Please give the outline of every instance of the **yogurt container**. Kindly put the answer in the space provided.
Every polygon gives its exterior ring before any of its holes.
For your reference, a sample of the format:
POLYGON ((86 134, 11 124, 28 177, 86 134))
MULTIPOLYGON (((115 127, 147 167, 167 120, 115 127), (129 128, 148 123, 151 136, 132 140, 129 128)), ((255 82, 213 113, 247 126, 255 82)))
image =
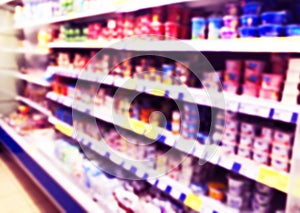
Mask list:
POLYGON ((226 129, 225 130, 223 135, 223 139, 226 141, 237 141, 237 135, 236 133, 226 129))
POLYGON ((258 163, 261 164, 263 164, 268 165, 269 163, 269 155, 268 153, 260 152, 256 152, 254 149, 253 156, 253 160, 258 163))
POLYGON ((240 135, 240 140, 239 142, 240 146, 245 147, 251 148, 253 144, 253 137, 252 137, 248 135, 240 135))
POLYGON ((279 91, 280 89, 281 84, 283 80, 283 76, 279 74, 262 74, 262 88, 265 89, 269 89, 279 91))
POLYGON ((243 14, 249 15, 253 15, 252 14, 256 15, 260 13, 262 9, 262 3, 258 2, 250 2, 246 4, 245 4, 242 9, 243 9, 243 14))
POLYGON ((232 208, 237 209, 242 209, 242 206, 243 208, 245 202, 244 201, 245 199, 241 196, 236 196, 232 195, 229 193, 227 193, 227 205, 232 208))
POLYGON ((222 39, 232 39, 237 38, 238 34, 236 29, 224 26, 224 27, 221 28, 220 33, 222 39))
POLYGON ((260 204, 255 200, 257 199, 253 199, 252 202, 252 209, 253 211, 251 212, 260 213, 269 213, 270 208, 270 204, 260 204))
POLYGON ((279 24, 277 25, 288 24, 290 22, 291 18, 291 17, 288 11, 268 11, 270 12, 265 12, 261 14, 262 25, 263 24, 279 24))
POLYGON ((259 35, 262 37, 279 37, 284 35, 285 30, 284 26, 276 24, 267 24, 259 26, 259 35))
POLYGON ((223 17, 223 22, 225 27, 228 27, 232 29, 236 29, 238 27, 239 21, 238 17, 233 15, 227 15, 223 17))
POLYGON ((279 159, 272 155, 271 164, 271 165, 275 170, 287 172, 289 171, 289 162, 288 160, 280 159, 279 159))
POLYGON ((209 182, 208 185, 209 197, 213 198, 214 199, 220 201, 224 200, 225 194, 224 192, 226 188, 225 184, 218 182, 209 182))
POLYGON ((271 100, 275 100, 275 101, 279 100, 279 94, 278 90, 266 89, 260 89, 259 93, 259 97, 265 99, 271 100))
POLYGON ((245 122, 241 122, 241 130, 240 128, 241 134, 246 135, 254 136, 255 134, 255 125, 250 123, 245 122))
POLYGON ((227 3, 225 7, 226 13, 226 14, 231 15, 239 15, 239 5, 236 3, 227 3))
POLYGON ((273 191, 273 189, 265 185, 258 182, 257 183, 256 181, 255 186, 256 191, 262 194, 266 194, 271 195, 273 191))
POLYGON ((270 148, 270 145, 271 141, 267 140, 264 139, 260 137, 256 137, 254 140, 253 147, 255 151, 262 152, 269 152, 270 148))
POLYGON ((294 24, 286 26, 286 36, 300 36, 300 25, 294 24))
POLYGON ((294 135, 292 132, 287 132, 279 130, 275 130, 274 135, 274 140, 279 143, 280 142, 282 144, 290 145, 294 135))
POLYGON ((239 86, 239 84, 235 82, 229 81, 224 81, 223 84, 223 90, 227 92, 236 94, 238 90, 239 86))
POLYGON ((226 60, 225 65, 226 63, 226 72, 231 72, 237 74, 235 75, 239 75, 241 71, 242 67, 242 61, 240 60, 226 60))
POLYGON ((258 204, 262 205, 266 205, 271 201, 272 197, 271 195, 267 194, 263 194, 256 192, 254 195, 254 199, 256 200, 258 204))
POLYGON ((274 142, 276 143, 273 143, 272 150, 272 156, 273 156, 280 159, 284 159, 288 160, 290 158, 291 148, 290 146, 286 145, 285 145, 278 143, 274 142))
POLYGON ((241 26, 246 27, 255 27, 259 25, 259 20, 260 20, 258 15, 245 15, 241 16, 240 20, 241 26))
POLYGON ((250 160, 251 156, 251 148, 247 147, 239 146, 238 148, 238 152, 237 154, 242 157, 245 158, 249 158, 250 160))
POLYGON ((233 174, 229 174, 228 176, 227 174, 228 186, 228 194, 232 195, 233 196, 241 196, 243 194, 245 187, 245 182, 246 182, 245 178, 242 177, 238 175, 233 174))
POLYGON ((220 29, 222 28, 223 24, 223 19, 220 17, 210 17, 208 20, 208 39, 216 39, 220 38, 220 29))
POLYGON ((226 121, 225 119, 225 129, 229 131, 236 132, 234 133, 238 132, 239 124, 240 123, 236 120, 227 119, 226 121))
POLYGON ((268 127, 262 127, 260 128, 261 130, 261 138, 263 138, 263 139, 271 141, 273 137, 273 129, 268 127))
POLYGON ((207 22, 204 18, 200 17, 196 17, 192 18, 192 39, 205 39, 205 31, 207 22))
POLYGON ((223 152, 227 154, 235 154, 236 149, 236 145, 237 144, 228 142, 226 143, 222 142, 222 147, 221 147, 223 152))
POLYGON ((256 27, 240 27, 239 30, 239 35, 241 38, 245 38, 258 37, 259 33, 258 32, 258 28, 256 27))

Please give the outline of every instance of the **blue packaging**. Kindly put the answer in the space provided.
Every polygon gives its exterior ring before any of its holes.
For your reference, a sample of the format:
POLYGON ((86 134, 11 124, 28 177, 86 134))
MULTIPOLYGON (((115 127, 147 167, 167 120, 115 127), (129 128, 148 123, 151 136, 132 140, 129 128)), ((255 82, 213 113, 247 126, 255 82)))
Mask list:
POLYGON ((258 37, 259 33, 258 32, 258 28, 256 27, 240 27, 239 30, 239 34, 241 38, 257 37, 258 37))
POLYGON ((207 22, 204 18, 199 17, 196 17, 192 18, 192 39, 205 39, 205 30, 207 22))
POLYGON ((243 27, 255 27, 259 25, 259 23, 260 19, 258 15, 243 15, 242 17, 241 15, 240 22, 243 27))
POLYGON ((280 25, 271 24, 267 25, 263 25, 259 26, 259 33, 261 37, 274 37, 283 36, 284 34, 284 30, 285 30, 284 26, 280 25))
POLYGON ((300 25, 294 24, 290 25, 287 25, 286 28, 286 36, 300 36, 300 25))
POLYGON ((253 15, 257 14, 261 14, 260 13, 262 9, 262 3, 258 2, 249 2, 251 3, 246 3, 243 7, 243 14, 245 15, 249 15, 253 14, 253 15))
POLYGON ((287 11, 282 11, 276 12, 270 11, 272 12, 265 12, 261 14, 262 25, 263 24, 288 24, 291 20, 291 16, 289 12, 287 11))
POLYGON ((221 17, 210 17, 208 20, 208 38, 211 39, 216 39, 220 37, 220 29, 222 28, 223 24, 223 18, 221 17))
POLYGON ((163 64, 162 67, 162 72, 165 74, 173 72, 175 69, 175 65, 165 64, 163 64))

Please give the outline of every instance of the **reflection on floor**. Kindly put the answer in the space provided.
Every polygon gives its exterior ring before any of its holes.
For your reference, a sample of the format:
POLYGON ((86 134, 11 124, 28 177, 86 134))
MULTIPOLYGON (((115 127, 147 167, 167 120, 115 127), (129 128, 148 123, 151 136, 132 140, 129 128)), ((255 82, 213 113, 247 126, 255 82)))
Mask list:
POLYGON ((41 191, 32 181, 26 174, 6 153, 0 152, 0 212, 13 213, 32 213, 43 212, 52 213, 59 212, 49 200, 41 191))

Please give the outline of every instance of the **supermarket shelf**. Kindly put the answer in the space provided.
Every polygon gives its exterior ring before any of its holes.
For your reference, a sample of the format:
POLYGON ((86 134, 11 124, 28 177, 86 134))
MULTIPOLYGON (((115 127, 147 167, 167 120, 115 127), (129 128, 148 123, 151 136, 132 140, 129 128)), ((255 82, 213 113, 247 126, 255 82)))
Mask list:
POLYGON ((69 181, 69 176, 63 173, 50 161, 42 155, 36 147, 27 142, 24 138, 20 136, 9 126, 2 120, 0 120, 1 132, 2 140, 5 144, 13 153, 17 158, 24 166, 28 170, 29 174, 32 173, 32 178, 40 182, 40 186, 46 190, 58 202, 63 209, 63 211, 90 212, 102 212, 96 203, 82 190, 76 185, 69 181))
MULTIPOLYGON (((198 212, 202 211, 214 213, 215 212, 233 213, 238 211, 234 209, 230 208, 219 202, 203 196, 198 196, 192 193, 192 192, 188 187, 184 186, 177 182, 167 177, 156 178, 159 174, 154 170, 144 168, 143 164, 134 164, 130 161, 127 161, 110 149, 106 147, 105 143, 100 143, 100 142, 89 137, 88 135, 76 133, 72 137, 82 144, 88 147, 100 155, 108 159, 117 165, 134 174, 138 177, 145 180, 156 187, 165 192, 175 199, 183 203, 198 212)), ((64 123, 62 122, 55 118, 48 119, 56 126, 60 126, 64 123)), ((64 124, 64 126, 69 132, 72 128, 69 124, 64 124)), ((57 129, 65 133, 66 131, 59 128, 57 129)), ((69 134, 66 135, 70 136, 69 134)))
POLYGON ((16 99, 18 101, 20 101, 26 104, 40 112, 48 116, 52 115, 51 114, 51 111, 47 109, 39 104, 27 98, 21 96, 17 96, 16 99))
POLYGON ((83 42, 53 42, 48 44, 48 48, 108 48, 124 50, 139 51, 165 51, 192 52, 196 51, 211 52, 256 52, 284 52, 291 53, 289 52, 300 53, 300 39, 292 37, 282 37, 280 38, 253 38, 233 39, 229 40, 224 39, 214 40, 173 40, 153 41, 137 39, 126 39, 116 42, 115 40, 114 42, 110 41, 106 43, 104 42, 93 41, 83 42))
POLYGON ((43 79, 42 76, 42 75, 27 74, 23 74, 19 72, 16 72, 15 76, 20 79, 24 80, 31 83, 39 85, 45 87, 50 87, 50 83, 43 79))
MULTIPOLYGON (((43 25, 53 24, 63 22, 77 20, 91 17, 96 16, 103 15, 116 12, 126 12, 149 8, 153 7, 160 6, 177 3, 192 1, 193 0, 162 0, 144 1, 143 2, 135 0, 115 0, 115 1, 103 4, 104 5, 98 5, 92 10, 84 12, 75 12, 64 16, 47 18, 43 20, 26 22, 22 23, 16 23, 14 27, 17 29, 27 28, 31 27, 35 27, 43 25)), ((206 0, 200 0, 204 2, 206 0)))
POLYGON ((47 55, 49 54, 49 50, 47 49, 42 49, 26 48, 7 48, 1 47, 0 50, 0 52, 5 52, 19 54, 25 54, 30 55, 28 54, 35 55, 47 55))
MULTIPOLYGON (((69 107, 97 118, 106 122, 114 124, 148 138, 157 140, 159 142, 167 145, 185 153, 191 154, 196 157, 222 167, 228 170, 242 175, 271 187, 275 188, 287 194, 289 177, 288 173, 277 171, 268 166, 261 165, 249 159, 242 158, 238 156, 229 156, 222 153, 221 147, 214 145, 201 145, 196 141, 180 139, 180 140, 170 132, 166 130, 162 130, 161 128, 153 129, 147 124, 130 118, 127 123, 123 121, 122 116, 118 116, 118 121, 114 122, 111 115, 111 109, 98 107, 96 112, 88 106, 79 103, 73 104, 72 99, 51 92, 47 94, 47 98, 69 107), (194 147, 187 147, 183 144, 194 144, 194 147), (150 128, 153 131, 149 131, 150 128)), ((73 128, 56 119, 52 118, 51 123, 55 124, 55 127, 66 135, 70 137, 74 134, 73 128)))
POLYGON ((245 114, 247 114, 270 119, 282 121, 296 124, 298 120, 300 110, 300 106, 284 104, 280 102, 245 96, 230 94, 217 94, 215 98, 220 98, 220 105, 212 102, 208 94, 203 89, 189 88, 185 86, 173 86, 144 80, 140 80, 129 78, 120 78, 109 75, 105 76, 100 74, 80 74, 80 72, 72 69, 65 69, 53 67, 49 67, 47 71, 52 72, 58 75, 76 79, 85 80, 127 89, 145 93, 156 96, 161 96, 198 104, 200 105, 211 106, 245 114))

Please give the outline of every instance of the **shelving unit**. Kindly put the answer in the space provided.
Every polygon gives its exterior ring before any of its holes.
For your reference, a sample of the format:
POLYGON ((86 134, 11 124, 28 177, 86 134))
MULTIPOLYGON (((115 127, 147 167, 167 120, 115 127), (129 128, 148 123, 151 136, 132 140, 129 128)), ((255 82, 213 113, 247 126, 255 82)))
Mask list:
MULTIPOLYGON (((49 66, 45 72, 55 77, 100 84, 117 89, 123 89, 146 94, 152 97, 158 97, 180 101, 184 103, 191 103, 207 107, 216 108, 262 119, 293 124, 296 128, 290 172, 277 171, 270 166, 262 165, 250 159, 224 153, 221 147, 216 144, 201 144, 197 141, 179 138, 169 130, 159 127, 154 128, 149 124, 120 114, 118 121, 114 121, 112 107, 95 107, 82 102, 74 101, 74 97, 48 92, 45 98, 52 102, 69 110, 74 110, 108 124, 117 126, 127 131, 165 145, 222 168, 229 172, 238 174, 287 194, 287 212, 292 212, 292 208, 300 197, 299 190, 294 189, 300 175, 296 166, 300 161, 300 155, 298 155, 300 131, 300 105, 290 105, 275 101, 227 93, 219 94, 224 100, 224 106, 212 103, 211 99, 204 89, 181 86, 169 85, 146 80, 135 79, 130 77, 118 77, 108 74, 90 73, 86 70, 68 69, 53 66, 49 66), (194 144, 191 150, 184 147, 185 143, 194 144), (212 155, 211 150, 216 150, 212 155)), ((255 54, 286 53, 300 54, 300 37, 294 37, 203 40, 147 40, 136 37, 128 39, 101 40, 76 42, 55 41, 47 44, 48 49, 35 48, 13 48, 1 47, 0 52, 40 56, 47 56, 54 51, 79 49, 84 51, 105 49, 122 52, 131 51, 147 53, 160 52, 196 53, 236 54, 243 53, 255 54)), ((51 155, 49 151, 54 149, 49 139, 46 146, 39 146, 37 142, 30 143, 30 137, 18 135, 4 120, 0 120, 0 135, 4 144, 12 153, 18 162, 53 201, 61 211, 98 212, 107 212, 112 211, 106 201, 96 203, 86 189, 82 189, 51 155)), ((221 212, 227 213, 241 212, 207 196, 195 194, 191 188, 166 176, 158 177, 158 173, 153 169, 145 169, 142 163, 132 163, 108 148, 103 141, 94 139, 87 134, 78 133, 74 127, 55 117, 52 111, 31 100, 16 93, 15 100, 23 103, 47 116, 49 121, 55 129, 82 145, 137 177, 146 181, 153 187, 157 188, 178 202, 198 212, 212 213, 221 212)), ((101 2, 92 9, 86 11, 74 12, 65 15, 37 20, 20 22, 15 23, 14 30, 35 29, 39 27, 66 23, 81 22, 99 17, 104 20, 122 13, 132 12, 155 7, 179 3, 191 6, 204 7, 223 3, 224 0, 209 2, 205 0, 160 0, 144 1, 142 5, 140 0, 117 0, 107 3, 101 2)), ((50 88, 51 84, 40 76, 14 72, 14 77, 40 86, 50 88)), ((0 1, 0 5, 5 4, 11 1, 0 1)), ((207 135, 202 135, 203 140, 209 139, 207 135)))

